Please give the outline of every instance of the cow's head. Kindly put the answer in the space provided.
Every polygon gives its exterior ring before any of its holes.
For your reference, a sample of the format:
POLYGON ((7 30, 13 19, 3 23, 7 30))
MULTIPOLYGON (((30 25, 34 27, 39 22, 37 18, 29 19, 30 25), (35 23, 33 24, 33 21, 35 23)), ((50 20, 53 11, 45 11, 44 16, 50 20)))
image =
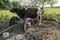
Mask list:
POLYGON ((18 11, 18 9, 16 8, 14 8, 9 11, 13 13, 14 13, 18 11))

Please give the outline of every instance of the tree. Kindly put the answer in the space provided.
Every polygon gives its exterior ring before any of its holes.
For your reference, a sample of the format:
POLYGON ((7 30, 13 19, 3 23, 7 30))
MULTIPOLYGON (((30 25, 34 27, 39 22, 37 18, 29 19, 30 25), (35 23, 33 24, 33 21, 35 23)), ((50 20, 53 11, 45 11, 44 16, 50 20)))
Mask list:
POLYGON ((56 2, 56 0, 48 0, 47 3, 50 4, 51 7, 53 7, 53 6, 56 2))
POLYGON ((56 3, 56 0, 31 0, 32 7, 33 6, 38 6, 46 4, 44 3, 50 4, 51 8, 53 5, 54 4, 56 3))
MULTIPOLYGON (((33 7, 38 7, 45 4, 46 3, 51 5, 49 6, 54 6, 52 5, 56 3, 56 0, 30 0, 30 5, 28 0, 28 6, 33 7)), ((20 2, 24 4, 27 2, 24 3, 23 0, 20 0, 20 2)))
POLYGON ((11 8, 15 7, 21 9, 19 8, 23 8, 22 7, 19 2, 13 1, 15 2, 12 2, 13 7, 11 8))
POLYGON ((5 8, 5 3, 2 1, 0 1, 0 8, 5 8))
POLYGON ((8 0, 0 0, 0 8, 9 9, 13 6, 12 5, 10 1, 8 0))

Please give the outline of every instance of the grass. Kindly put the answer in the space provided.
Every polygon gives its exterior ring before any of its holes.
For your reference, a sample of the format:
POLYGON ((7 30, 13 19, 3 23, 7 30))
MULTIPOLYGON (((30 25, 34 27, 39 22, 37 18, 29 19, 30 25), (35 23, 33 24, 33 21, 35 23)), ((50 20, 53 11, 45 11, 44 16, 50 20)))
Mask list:
POLYGON ((60 19, 60 8, 45 8, 44 11, 44 17, 42 18, 49 20, 54 20, 59 21, 60 19))
POLYGON ((60 30, 55 30, 56 40, 60 40, 60 30))
POLYGON ((9 19, 14 16, 18 16, 14 13, 12 13, 8 10, 0 10, 0 20, 5 21, 9 19))

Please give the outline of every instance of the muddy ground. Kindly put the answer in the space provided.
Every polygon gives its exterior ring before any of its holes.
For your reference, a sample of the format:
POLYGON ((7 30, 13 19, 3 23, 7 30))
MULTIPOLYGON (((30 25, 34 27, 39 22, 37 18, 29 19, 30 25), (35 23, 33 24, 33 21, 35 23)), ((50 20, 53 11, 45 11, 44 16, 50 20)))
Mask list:
MULTIPOLYGON (((55 30, 59 30, 59 24, 55 22, 51 21, 45 21, 43 22, 42 22, 41 26, 32 26, 31 29, 30 27, 28 32, 23 32, 22 27, 21 29, 17 29, 20 27, 16 28, 14 28, 14 29, 11 33, 10 31, 10 36, 6 38, 3 37, 1 33, 0 38, 0 40, 57 40, 56 34, 55 30)), ((7 23, 0 22, 0 31, 6 28, 8 25, 5 24, 7 23)))

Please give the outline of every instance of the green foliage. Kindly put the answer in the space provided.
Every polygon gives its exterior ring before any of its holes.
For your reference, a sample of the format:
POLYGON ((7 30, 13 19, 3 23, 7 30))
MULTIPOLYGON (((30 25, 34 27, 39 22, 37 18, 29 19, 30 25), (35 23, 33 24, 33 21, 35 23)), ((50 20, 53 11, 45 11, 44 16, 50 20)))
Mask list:
POLYGON ((60 19, 60 10, 59 12, 60 8, 45 8, 44 11, 45 9, 43 17, 44 20, 54 20, 58 22, 60 19))
POLYGON ((47 3, 48 5, 49 3, 52 8, 53 6, 56 2, 56 0, 48 0, 47 3))
POLYGON ((9 12, 9 10, 0 10, 0 20, 5 21, 7 21, 14 16, 17 16, 18 18, 17 14, 9 12))
POLYGON ((0 8, 5 8, 5 5, 3 1, 0 1, 0 8))
POLYGON ((11 6, 9 0, 0 0, 0 8, 3 9, 9 9, 11 6))
POLYGON ((27 5, 29 6, 23 5, 25 6, 20 5, 20 3, 15 1, 13 2, 8 1, 10 0, 0 0, 0 8, 6 9, 10 9, 14 7, 21 9, 21 8, 26 7, 37 7, 41 5, 42 3, 46 3, 46 1, 48 5, 49 3, 52 7, 54 3, 55 5, 55 0, 31 0, 31 4, 27 5))
POLYGON ((20 9, 21 8, 23 7, 18 3, 20 2, 12 2, 13 7, 11 8, 15 7, 20 9))
MULTIPOLYGON (((50 4, 51 8, 53 5, 54 4, 56 3, 56 0, 31 0, 31 7, 34 7, 32 6, 37 7, 38 7, 45 4, 46 2, 46 4, 50 4)), ((29 3, 29 5, 30 5, 30 4, 29 3)))
POLYGON ((11 2, 8 0, 0 0, 0 9, 10 9, 14 7, 18 8, 22 8, 21 7, 20 3, 16 2, 11 2))

